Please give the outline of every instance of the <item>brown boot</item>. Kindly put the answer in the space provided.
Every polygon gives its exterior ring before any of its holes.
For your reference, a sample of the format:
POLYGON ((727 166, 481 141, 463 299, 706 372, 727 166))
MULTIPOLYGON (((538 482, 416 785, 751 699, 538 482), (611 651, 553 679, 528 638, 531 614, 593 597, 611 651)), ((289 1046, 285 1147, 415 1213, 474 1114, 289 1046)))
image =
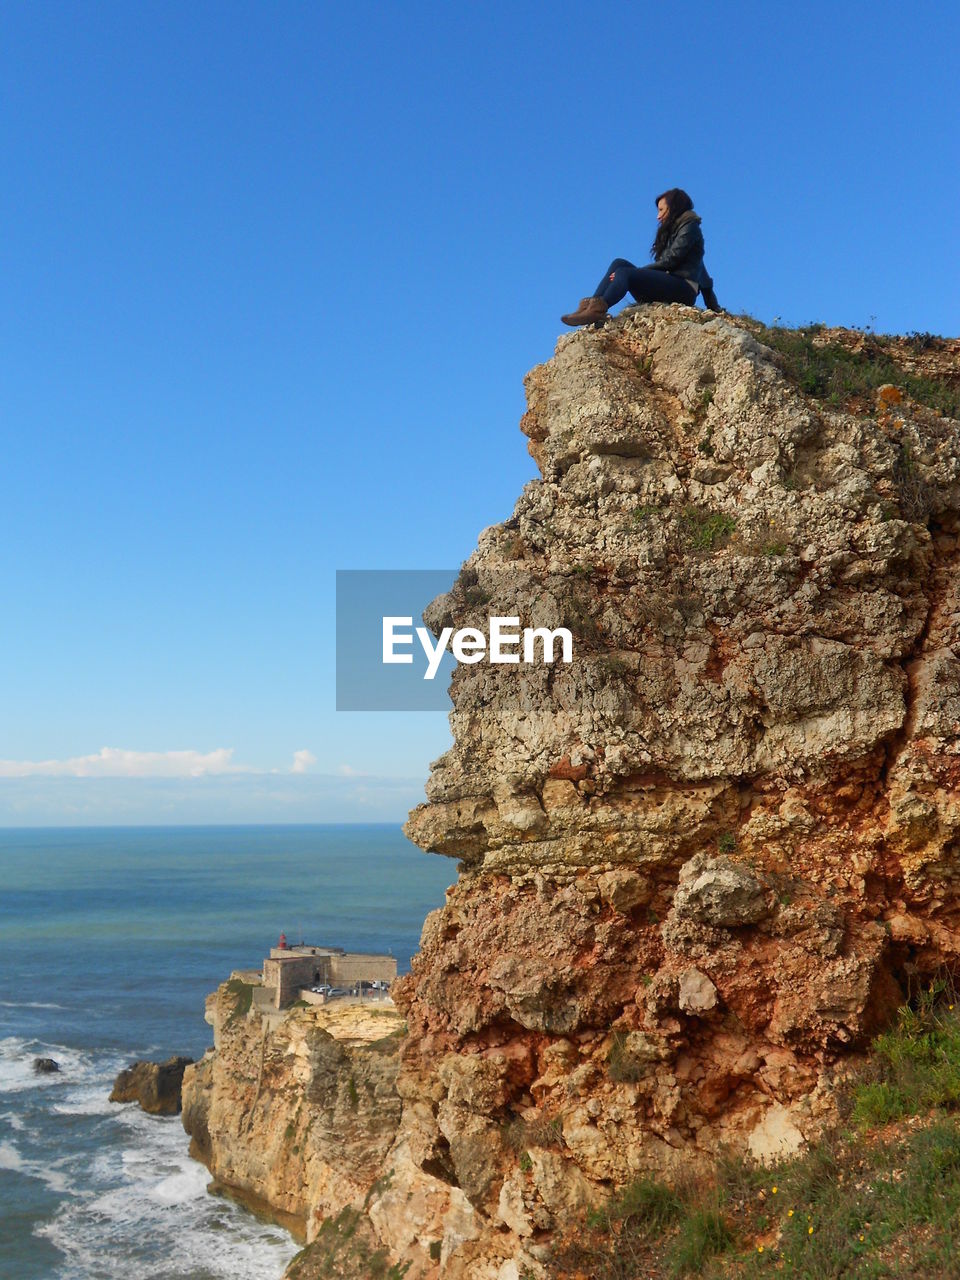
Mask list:
POLYGON ((601 323, 606 317, 608 310, 608 305, 603 299, 593 296, 581 300, 578 308, 575 312, 566 314, 560 317, 563 323, 572 326, 578 326, 593 323, 601 323))

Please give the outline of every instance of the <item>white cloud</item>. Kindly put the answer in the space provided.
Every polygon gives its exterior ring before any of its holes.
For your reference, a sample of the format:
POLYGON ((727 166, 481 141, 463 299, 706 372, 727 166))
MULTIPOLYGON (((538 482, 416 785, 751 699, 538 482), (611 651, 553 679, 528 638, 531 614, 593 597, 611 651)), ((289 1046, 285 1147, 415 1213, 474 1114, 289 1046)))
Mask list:
POLYGON ((233 749, 221 748, 205 753, 192 750, 157 752, 147 752, 105 747, 96 754, 43 761, 0 760, 0 778, 55 777, 79 777, 184 778, 254 772, 248 767, 233 762, 233 749))
MULTIPOLYGON (((193 750, 151 752, 105 747, 95 754, 40 761, 0 759, 0 779, 40 777, 107 778, 193 778, 228 775, 283 774, 304 775, 319 761, 308 748, 295 751, 288 769, 264 769, 235 762, 233 748, 221 748, 205 753, 193 750)), ((343 763, 335 772, 341 778, 363 778, 369 775, 343 763)))
POLYGON ((296 750, 284 767, 274 768, 238 763, 234 749, 163 751, 140 751, 106 747, 93 754, 58 759, 34 760, 0 759, 0 826, 260 822, 402 822, 411 808, 423 800, 423 777, 382 776, 342 763, 334 773, 319 771, 317 758, 307 749, 296 750))

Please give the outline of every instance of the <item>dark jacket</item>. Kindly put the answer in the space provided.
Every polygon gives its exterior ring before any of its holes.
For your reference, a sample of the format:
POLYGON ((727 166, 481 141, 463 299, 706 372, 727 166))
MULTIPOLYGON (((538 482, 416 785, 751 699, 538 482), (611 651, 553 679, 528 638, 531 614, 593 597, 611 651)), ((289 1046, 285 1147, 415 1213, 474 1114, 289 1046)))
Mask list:
POLYGON ((700 228, 701 218, 691 210, 680 216, 663 250, 651 265, 652 269, 665 271, 689 281, 703 294, 705 304, 709 310, 719 310, 711 278, 704 265, 704 239, 700 228))

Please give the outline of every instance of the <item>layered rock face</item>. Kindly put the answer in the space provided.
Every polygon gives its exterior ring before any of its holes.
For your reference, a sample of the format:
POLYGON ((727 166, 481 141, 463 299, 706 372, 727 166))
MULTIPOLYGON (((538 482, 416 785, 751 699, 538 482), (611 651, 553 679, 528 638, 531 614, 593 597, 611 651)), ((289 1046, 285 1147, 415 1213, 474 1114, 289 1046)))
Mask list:
MULTIPOLYGON (((451 594, 434 603, 431 624, 482 627, 491 615, 520 616, 522 626, 569 626, 576 637, 570 666, 459 666, 452 682, 454 747, 438 762, 406 832, 422 847, 461 859, 460 877, 444 908, 428 919, 412 975, 401 986, 411 1031, 398 1084, 404 1101, 393 1186, 370 1209, 384 1239, 422 1266, 427 1238, 442 1239, 443 1275, 479 1277, 535 1272, 574 1209, 644 1170, 663 1173, 712 1157, 722 1143, 767 1159, 793 1151, 831 1116, 835 1068, 865 1043, 915 984, 950 962, 960 949, 960 757, 960 426, 888 386, 853 413, 805 397, 745 326, 678 307, 646 307, 560 341, 554 359, 530 373, 524 431, 543 478, 527 486, 510 520, 485 531, 451 594), (390 1215, 411 1188, 425 1204, 420 1222, 399 1232, 390 1215)), ((932 356, 957 378, 957 344, 939 344, 932 356)))

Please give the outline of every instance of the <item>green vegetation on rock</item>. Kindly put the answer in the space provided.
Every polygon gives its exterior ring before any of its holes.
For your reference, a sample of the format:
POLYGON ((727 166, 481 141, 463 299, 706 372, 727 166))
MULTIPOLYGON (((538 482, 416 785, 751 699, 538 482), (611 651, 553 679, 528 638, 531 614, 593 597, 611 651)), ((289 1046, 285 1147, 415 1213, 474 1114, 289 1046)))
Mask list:
POLYGON ((369 1225, 361 1212, 351 1207, 346 1207, 336 1217, 327 1219, 322 1224, 314 1241, 299 1253, 290 1263, 286 1274, 289 1280, 402 1280, 409 1269, 410 1263, 392 1264, 385 1250, 375 1247, 369 1225))
POLYGON ((228 1025, 245 1016, 249 1012, 252 1002, 254 985, 243 982, 241 979, 231 979, 226 984, 227 992, 235 996, 235 1002, 228 1019, 228 1025))
POLYGON ((713 511, 691 505, 684 509, 682 517, 682 530, 685 543, 693 550, 702 551, 712 551, 726 544, 734 530, 736 525, 735 518, 725 513, 713 511))
MULTIPOLYGON (((947 417, 960 417, 960 387, 946 380, 912 373, 896 362, 888 350, 870 335, 865 334, 861 350, 852 350, 837 343, 822 341, 824 325, 813 324, 794 329, 775 325, 768 326, 749 317, 739 317, 759 340, 779 354, 782 370, 802 391, 835 407, 843 407, 850 399, 858 396, 872 398, 881 385, 892 384, 902 387, 911 398, 947 417)), ((915 335, 911 341, 921 350, 933 340, 929 335, 915 335)))
POLYGON ((774 1276, 797 1280, 960 1276, 960 1101, 960 1018, 949 983, 936 983, 900 1012, 895 1026, 876 1039, 869 1063, 845 1089, 847 1126, 828 1136, 805 1154, 768 1169, 740 1157, 721 1157, 712 1177, 671 1186, 647 1176, 623 1187, 600 1209, 589 1212, 555 1257, 561 1276, 588 1274, 598 1280, 631 1280, 701 1276, 709 1280, 774 1276))

